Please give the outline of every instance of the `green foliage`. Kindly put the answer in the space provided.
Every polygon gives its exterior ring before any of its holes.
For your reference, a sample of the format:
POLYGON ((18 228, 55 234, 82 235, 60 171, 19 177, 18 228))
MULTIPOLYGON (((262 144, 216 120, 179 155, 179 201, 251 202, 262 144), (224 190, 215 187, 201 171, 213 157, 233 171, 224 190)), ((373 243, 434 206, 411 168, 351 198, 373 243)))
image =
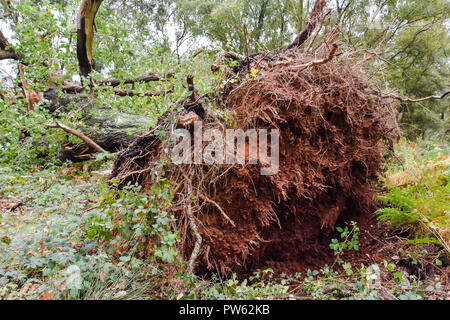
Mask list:
POLYGON ((116 252, 122 252, 123 250, 144 251, 147 246, 154 243, 156 247, 152 248, 155 256, 165 262, 173 262, 177 252, 174 246, 178 240, 177 232, 171 230, 171 223, 175 220, 167 214, 166 208, 171 205, 173 196, 170 185, 166 179, 160 179, 152 186, 147 196, 141 192, 141 187, 128 185, 119 190, 115 190, 105 185, 102 188, 101 202, 99 208, 90 212, 86 215, 87 221, 85 227, 86 236, 90 239, 100 239, 106 243, 116 252))
POLYGON ((447 230, 450 226, 450 218, 448 214, 450 207, 450 166, 448 148, 447 144, 440 144, 427 140, 420 140, 416 143, 409 143, 405 139, 395 147, 395 151, 403 162, 402 166, 396 165, 388 167, 383 179, 388 190, 386 194, 379 197, 380 201, 389 206, 378 210, 377 213, 381 222, 388 222, 394 226, 412 227, 420 237, 431 238, 433 243, 438 240, 445 246, 449 239, 447 230))
POLYGON ((26 105, 24 101, 18 101, 14 103, 8 103, 7 99, 0 99, 0 165, 8 165, 17 169, 30 167, 37 165, 46 165, 56 163, 55 152, 59 144, 64 141, 65 137, 55 130, 49 130, 43 126, 50 118, 49 114, 43 110, 38 109, 30 112, 26 112, 26 105))
POLYGON ((17 44, 15 47, 16 51, 24 54, 25 60, 28 64, 25 68, 25 73, 28 79, 34 79, 30 82, 36 92, 48 88, 49 73, 64 69, 66 78, 70 78, 77 70, 77 66, 75 42, 70 40, 73 38, 72 31, 76 28, 75 21, 70 18, 75 7, 79 1, 71 1, 71 4, 62 5, 61 3, 51 2, 47 0, 36 3, 30 0, 13 2, 11 9, 15 13, 14 30, 14 37, 17 44))
POLYGON ((348 274, 352 270, 348 268, 348 264, 346 265, 343 261, 341 257, 345 250, 359 250, 359 228, 356 223, 357 222, 351 221, 351 230, 346 226, 343 228, 338 226, 336 229, 340 234, 342 241, 341 243, 335 238, 331 240, 330 248, 334 251, 334 255, 336 256, 336 262, 341 265, 345 268, 348 274))
MULTIPOLYGON (((167 203, 171 197, 167 181, 160 181, 158 190, 147 199, 135 188, 129 187, 125 189, 117 200, 106 188, 106 184, 85 172, 84 164, 73 167, 69 165, 42 170, 38 169, 16 171, 0 165, 0 270, 0 298, 15 299, 38 299, 47 294, 53 299, 120 299, 135 295, 142 297, 142 291, 148 289, 141 282, 145 278, 156 276, 152 262, 138 257, 139 251, 124 247, 111 253, 113 241, 120 237, 130 236, 129 243, 140 245, 137 241, 138 236, 156 239, 157 247, 154 252, 155 260, 173 261, 175 254, 174 244, 177 239, 176 234, 170 231, 170 218, 162 212, 155 213, 153 209, 148 209, 148 203, 167 203), (107 247, 93 235, 101 230, 106 237, 115 234, 107 247), (108 210, 125 214, 126 218, 123 222, 111 221, 108 210), (16 211, 8 211, 9 203, 24 202, 16 211), (103 214, 103 221, 99 221, 103 214)), ((109 167, 111 163, 104 163, 102 159, 100 170, 109 167)), ((97 167, 97 162, 90 162, 91 167, 97 167)))
MULTIPOLYGON (((450 8, 449 2, 444 0, 437 0, 427 1, 415 0, 401 1, 397 0, 387 1, 368 0, 364 1, 340 0, 336 1, 337 9, 337 15, 333 22, 340 22, 341 29, 345 34, 352 47, 362 49, 377 48, 384 39, 380 50, 379 59, 375 59, 372 68, 387 89, 395 89, 408 96, 417 98, 440 94, 449 88, 449 62, 447 56, 450 43, 448 39, 449 35, 448 23, 450 8), (380 62, 387 62, 383 67, 385 71, 379 72, 381 66, 380 62)), ((409 138, 414 138, 421 134, 437 134, 444 136, 449 125, 448 108, 448 100, 433 100, 420 103, 399 103, 398 107, 399 113, 398 119, 409 138)))
MULTIPOLYGON (((223 300, 238 299, 236 300, 275 299, 281 299, 289 297, 287 282, 286 280, 282 280, 279 282, 272 280, 272 276, 273 270, 267 269, 261 272, 255 272, 254 275, 240 282, 236 277, 235 273, 231 278, 219 283, 213 287, 205 288, 202 292, 202 298, 208 299, 223 300)), ((217 278, 213 277, 212 281, 217 281, 217 278)))

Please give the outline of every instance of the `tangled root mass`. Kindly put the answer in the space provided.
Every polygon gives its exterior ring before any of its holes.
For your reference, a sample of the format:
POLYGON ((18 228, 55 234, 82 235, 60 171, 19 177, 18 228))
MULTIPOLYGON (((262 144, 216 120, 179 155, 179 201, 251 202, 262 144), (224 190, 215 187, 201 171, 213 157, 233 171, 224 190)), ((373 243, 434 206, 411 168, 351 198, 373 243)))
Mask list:
MULTIPOLYGON (((279 129, 280 137, 278 174, 265 176, 260 174, 260 165, 207 165, 175 166, 169 176, 180 185, 177 191, 177 199, 188 199, 185 185, 189 182, 196 197, 187 203, 193 210, 202 239, 201 251, 197 259, 197 272, 210 270, 226 274, 232 272, 247 273, 259 268, 271 267, 294 272, 317 266, 330 257, 329 243, 330 235, 339 219, 351 214, 360 214, 372 209, 374 198, 373 184, 382 168, 385 142, 389 142, 396 126, 389 104, 382 99, 382 95, 367 78, 356 60, 348 54, 342 54, 326 63, 305 68, 306 64, 315 60, 317 56, 326 56, 328 51, 309 53, 295 48, 275 56, 254 55, 251 59, 251 68, 258 70, 257 76, 238 76, 238 81, 227 85, 222 95, 226 108, 233 113, 237 129, 279 129)), ((139 139, 127 150, 121 154, 116 162, 113 176, 125 182, 130 181, 148 185, 152 183, 148 170, 163 153, 163 149, 151 133, 139 139)), ((181 236, 181 251, 187 259, 193 250, 195 239, 188 225, 185 210, 174 210, 181 236)), ((225 128, 225 122, 206 116, 204 128, 225 128)))

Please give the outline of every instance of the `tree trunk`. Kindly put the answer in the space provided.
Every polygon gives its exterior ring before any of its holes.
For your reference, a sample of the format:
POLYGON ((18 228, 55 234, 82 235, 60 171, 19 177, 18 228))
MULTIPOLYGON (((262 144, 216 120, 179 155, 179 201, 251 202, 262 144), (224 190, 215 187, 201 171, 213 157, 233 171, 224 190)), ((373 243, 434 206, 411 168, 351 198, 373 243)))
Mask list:
MULTIPOLYGON (((105 150, 111 152, 116 152, 127 147, 139 136, 147 133, 149 128, 154 122, 152 119, 138 115, 134 115, 116 111, 106 106, 99 106, 93 103, 92 97, 82 94, 70 94, 63 97, 58 97, 58 92, 55 88, 47 90, 44 94, 44 98, 49 101, 47 107, 52 114, 57 118, 59 112, 66 113, 72 111, 80 111, 82 115, 83 125, 77 129, 105 150)), ((80 161, 92 158, 91 154, 96 151, 84 142, 79 144, 70 146, 66 145, 62 147, 59 153, 59 158, 62 160, 80 161)))

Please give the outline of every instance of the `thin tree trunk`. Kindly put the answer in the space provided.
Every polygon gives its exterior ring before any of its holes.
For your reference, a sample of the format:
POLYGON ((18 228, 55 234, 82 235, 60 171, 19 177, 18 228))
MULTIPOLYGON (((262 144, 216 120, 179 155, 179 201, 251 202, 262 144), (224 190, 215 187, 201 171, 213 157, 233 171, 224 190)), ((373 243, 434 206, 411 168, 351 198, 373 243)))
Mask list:
POLYGON ((77 34, 77 56, 79 64, 80 72, 82 76, 86 77, 93 71, 94 67, 93 50, 94 24, 95 17, 100 6, 103 0, 83 0, 81 5, 78 19, 77 34))

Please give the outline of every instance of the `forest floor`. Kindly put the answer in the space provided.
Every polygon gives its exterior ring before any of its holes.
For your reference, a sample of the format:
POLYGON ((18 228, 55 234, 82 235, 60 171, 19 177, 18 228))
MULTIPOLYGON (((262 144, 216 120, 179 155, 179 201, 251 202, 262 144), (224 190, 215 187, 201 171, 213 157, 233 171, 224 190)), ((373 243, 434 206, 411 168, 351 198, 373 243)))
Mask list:
MULTIPOLYGON (((112 166, 110 161, 102 160, 44 168, 23 169, 6 167, 0 167, 0 299, 262 299, 450 299, 449 273, 450 269, 449 257, 440 241, 447 241, 448 225, 448 202, 448 145, 428 146, 426 150, 418 145, 404 142, 395 148, 404 160, 409 158, 405 156, 413 147, 417 162, 420 157, 430 169, 429 159, 439 163, 444 161, 445 166, 430 166, 434 169, 426 175, 440 180, 439 189, 427 188, 427 204, 415 210, 426 209, 437 214, 427 216, 426 222, 437 233, 425 234, 422 221, 398 221, 398 216, 384 214, 384 224, 379 222, 378 215, 370 213, 353 217, 352 222, 337 228, 325 261, 317 261, 316 269, 298 270, 277 265, 273 260, 265 270, 256 270, 252 276, 233 275, 226 279, 220 279, 216 273, 205 277, 193 277, 185 273, 185 263, 179 259, 164 263, 155 258, 145 258, 132 250, 111 254, 101 241, 89 235, 93 228, 102 225, 107 228, 111 222, 104 216, 108 213, 101 209, 101 202, 109 201, 106 171, 112 166)), ((389 196, 391 177, 399 174, 397 162, 391 161, 386 171, 392 173, 382 178, 380 188, 389 196)), ((397 190, 401 185, 405 191, 412 183, 397 182, 397 190)), ((405 195, 416 201, 419 195, 405 195)), ((403 173, 407 171, 408 163, 404 162, 403 173)), ((404 207, 400 212, 408 212, 404 207)))

